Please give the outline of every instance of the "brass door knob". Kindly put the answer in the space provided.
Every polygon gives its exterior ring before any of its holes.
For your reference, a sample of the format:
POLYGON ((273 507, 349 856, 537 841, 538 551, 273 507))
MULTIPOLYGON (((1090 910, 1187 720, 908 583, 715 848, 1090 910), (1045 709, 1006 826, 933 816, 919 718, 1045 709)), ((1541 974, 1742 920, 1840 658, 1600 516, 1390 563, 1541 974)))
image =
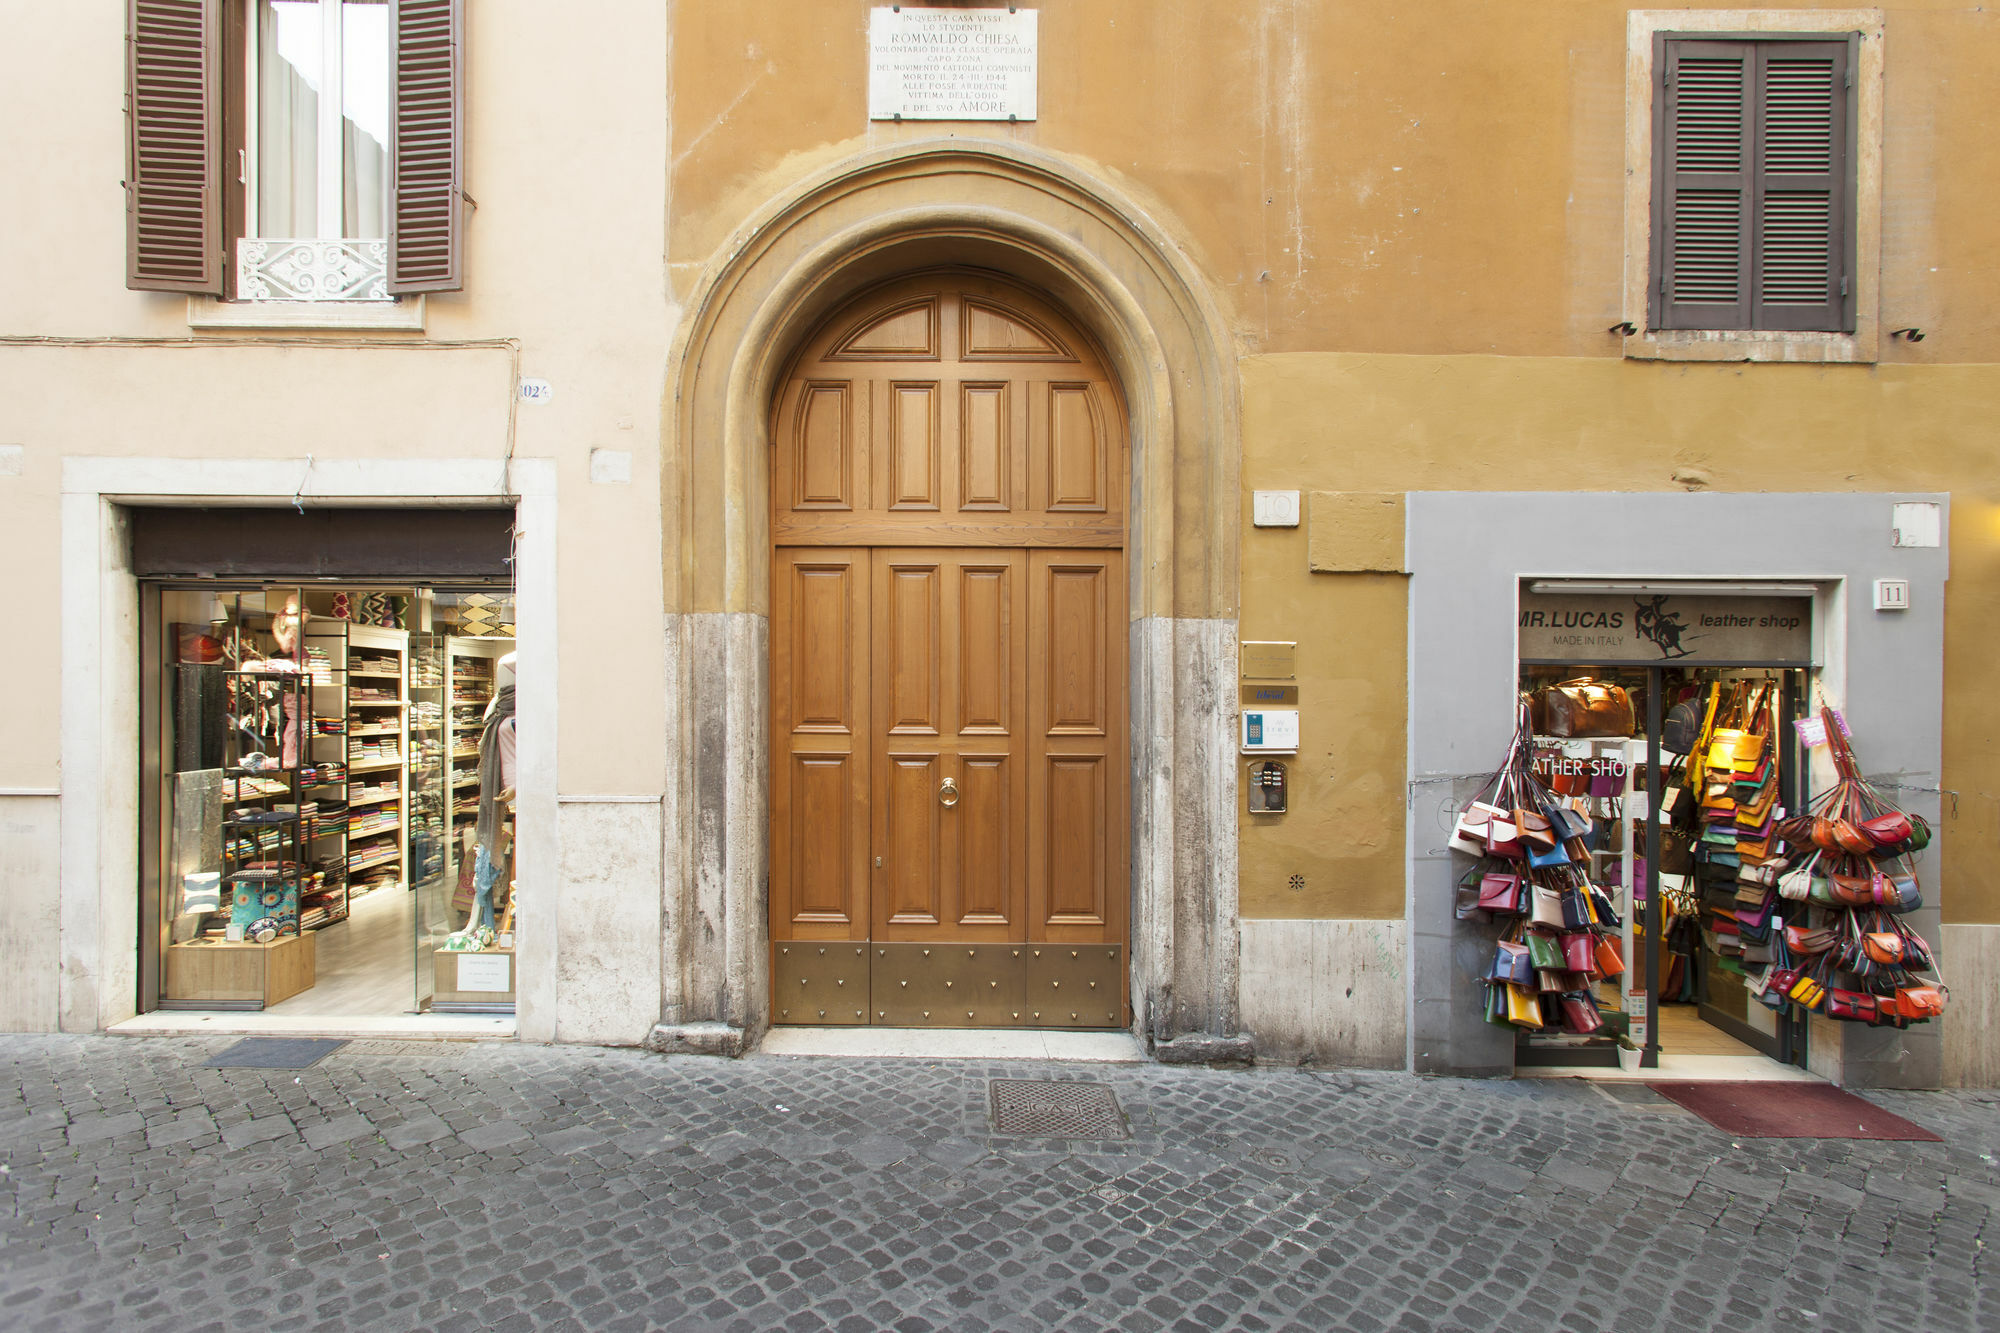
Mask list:
POLYGON ((939 800, 945 807, 953 807, 959 802, 960 794, 953 777, 946 777, 941 784, 939 791, 939 800))

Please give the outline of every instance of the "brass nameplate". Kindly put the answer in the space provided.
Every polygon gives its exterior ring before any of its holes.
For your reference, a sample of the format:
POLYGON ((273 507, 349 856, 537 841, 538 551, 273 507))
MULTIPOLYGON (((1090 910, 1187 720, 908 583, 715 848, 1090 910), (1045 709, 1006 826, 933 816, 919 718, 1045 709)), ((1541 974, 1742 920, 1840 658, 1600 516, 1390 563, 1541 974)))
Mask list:
POLYGON ((1291 680, 1296 678, 1296 642, 1242 641, 1240 647, 1240 670, 1242 678, 1249 680, 1291 680))
POLYGON ((1247 684, 1242 687, 1242 703, 1250 707, 1297 706, 1299 695, 1298 687, 1294 685, 1247 684))

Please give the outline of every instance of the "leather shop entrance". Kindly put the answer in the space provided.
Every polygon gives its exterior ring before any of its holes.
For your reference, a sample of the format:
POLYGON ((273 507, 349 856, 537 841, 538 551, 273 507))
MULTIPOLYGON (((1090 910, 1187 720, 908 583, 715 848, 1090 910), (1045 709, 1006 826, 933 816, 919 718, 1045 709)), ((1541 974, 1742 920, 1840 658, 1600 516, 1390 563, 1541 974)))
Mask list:
POLYGON ((1125 408, 1104 356, 1075 323, 1034 293, 989 275, 949 270, 896 279, 847 302, 809 334, 779 388, 771 415, 770 964, 774 1024, 1083 1028, 1126 1027, 1129 886, 1126 518, 1129 466, 1125 408))
POLYGON ((1805 1011, 1761 983, 1781 954, 1785 917, 1796 913, 1775 887, 1784 859, 1772 826, 1808 804, 1812 761, 1796 727, 1815 712, 1814 609, 1820 589, 1813 583, 1525 580, 1520 592, 1519 687, 1531 721, 1535 770, 1554 794, 1588 817, 1585 878, 1603 887, 1613 915, 1595 924, 1618 957, 1591 975, 1602 1026, 1588 1032, 1566 1023, 1517 1034, 1516 1066, 1616 1066, 1623 1056, 1642 1068, 1659 1068, 1661 1056, 1766 1056, 1785 1065, 1806 1065, 1805 1011), (1719 737, 1739 739, 1742 764, 1733 752, 1704 772, 1703 762, 1719 737))

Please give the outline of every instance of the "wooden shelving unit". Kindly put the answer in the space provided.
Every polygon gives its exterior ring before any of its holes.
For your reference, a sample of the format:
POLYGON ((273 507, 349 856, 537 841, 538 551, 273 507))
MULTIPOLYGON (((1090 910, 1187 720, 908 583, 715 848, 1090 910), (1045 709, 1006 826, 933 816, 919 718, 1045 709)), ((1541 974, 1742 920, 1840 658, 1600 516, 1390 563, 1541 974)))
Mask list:
POLYGON ((386 887, 401 888, 409 884, 409 837, 405 815, 409 808, 410 716, 409 673, 410 637, 406 630, 344 622, 346 647, 345 746, 347 773, 346 867, 351 895, 386 887), (393 867, 393 876, 379 873, 393 867))

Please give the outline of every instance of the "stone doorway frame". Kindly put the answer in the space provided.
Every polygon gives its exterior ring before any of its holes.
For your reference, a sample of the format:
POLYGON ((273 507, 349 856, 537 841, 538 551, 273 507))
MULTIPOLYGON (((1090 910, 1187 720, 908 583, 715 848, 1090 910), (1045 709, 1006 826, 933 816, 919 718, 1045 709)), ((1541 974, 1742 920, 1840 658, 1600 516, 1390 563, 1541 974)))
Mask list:
POLYGON ((1132 464, 1128 528, 1132 798, 1131 998, 1135 1032, 1162 1060, 1246 1059, 1250 1040, 1238 1030, 1237 785, 1235 755, 1241 451, 1236 347, 1189 254, 1141 209, 1055 155, 1008 144, 943 139, 906 143, 853 158, 775 200, 733 235, 692 293, 669 356, 662 436, 674 454, 662 471, 669 754, 666 789, 662 1020, 647 1042, 656 1050, 738 1054, 768 1028, 768 423, 771 400, 799 340, 844 298, 897 274, 947 266, 989 270, 1041 292, 1099 340, 1127 402, 1132 464))

